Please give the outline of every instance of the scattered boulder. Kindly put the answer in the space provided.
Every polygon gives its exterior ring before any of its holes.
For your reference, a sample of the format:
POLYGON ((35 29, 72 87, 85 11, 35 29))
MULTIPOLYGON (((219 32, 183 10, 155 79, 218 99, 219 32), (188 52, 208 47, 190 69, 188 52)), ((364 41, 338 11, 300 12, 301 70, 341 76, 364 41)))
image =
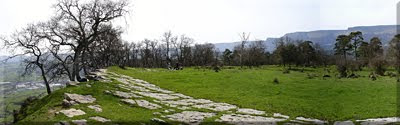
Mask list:
POLYGON ((96 111, 94 112, 102 112, 101 106, 99 105, 90 105, 87 107, 96 111))
POLYGON ((72 109, 64 110, 62 110, 56 113, 57 114, 62 113, 68 117, 72 117, 87 114, 83 111, 78 109, 78 110, 73 108, 72 109))
POLYGON ((76 125, 87 125, 87 120, 83 119, 79 120, 72 120, 72 124, 73 123, 76 125))
POLYGON ((64 93, 64 96, 66 100, 71 102, 72 101, 79 103, 93 103, 96 99, 94 98, 90 95, 82 95, 76 94, 64 93))
POLYGON ((69 101, 65 99, 63 99, 62 104, 63 107, 66 108, 67 108, 73 105, 77 105, 78 103, 74 101, 69 101))
POLYGON ((99 122, 105 123, 103 122, 110 122, 111 120, 101 117, 97 116, 93 117, 88 118, 99 122))

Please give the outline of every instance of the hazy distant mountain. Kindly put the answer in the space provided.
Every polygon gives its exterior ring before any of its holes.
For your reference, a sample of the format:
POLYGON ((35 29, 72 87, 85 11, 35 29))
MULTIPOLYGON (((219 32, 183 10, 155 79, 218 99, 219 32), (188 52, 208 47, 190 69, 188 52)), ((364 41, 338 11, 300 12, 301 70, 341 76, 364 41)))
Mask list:
MULTIPOLYGON (((385 46, 387 46, 389 42, 393 37, 396 33, 396 25, 382 25, 380 26, 365 26, 351 27, 346 30, 322 30, 306 32, 298 32, 288 33, 283 36, 284 37, 288 37, 292 39, 299 40, 307 40, 312 41, 315 43, 317 43, 327 50, 332 50, 335 43, 335 40, 338 35, 347 34, 354 31, 360 31, 363 33, 364 39, 365 41, 369 41, 372 37, 379 37, 385 46)), ((232 50, 234 46, 239 44, 239 42, 233 42, 231 43, 216 43, 215 46, 221 51, 225 50, 226 49, 230 49, 232 50)), ((268 38, 264 41, 267 46, 267 50, 270 51, 274 50, 275 46, 275 41, 279 38, 268 38)))

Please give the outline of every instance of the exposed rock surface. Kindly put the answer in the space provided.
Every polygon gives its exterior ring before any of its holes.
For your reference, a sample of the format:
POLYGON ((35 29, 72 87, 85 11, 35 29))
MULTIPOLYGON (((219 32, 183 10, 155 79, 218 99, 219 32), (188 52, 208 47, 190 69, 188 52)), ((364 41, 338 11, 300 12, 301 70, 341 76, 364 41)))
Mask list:
POLYGON ((328 121, 323 121, 321 120, 308 118, 300 117, 296 117, 296 120, 299 120, 313 123, 314 124, 326 124, 327 122, 328 121))
POLYGON ((225 111, 237 108, 235 105, 233 105, 225 103, 209 103, 208 104, 204 104, 194 105, 193 107, 197 108, 210 109, 208 110, 219 111, 225 111))
POLYGON ((73 123, 76 125, 87 125, 87 120, 83 119, 79 120, 72 120, 72 124, 73 123))
POLYGON ((87 114, 83 111, 78 109, 79 110, 72 108, 71 109, 63 110, 59 111, 59 113, 62 113, 68 117, 72 117, 87 114))
POLYGON ((336 121, 336 123, 335 121, 333 125, 353 125, 355 124, 351 121, 336 121))
POLYGON ((157 109, 162 107, 158 105, 150 102, 146 100, 135 100, 136 104, 141 107, 143 107, 149 109, 157 109))
POLYGON ((139 96, 135 94, 131 93, 124 92, 120 91, 116 91, 112 94, 114 95, 121 98, 126 98, 126 99, 134 97, 135 98, 142 98, 142 96, 139 96))
POLYGON ((244 108, 240 108, 240 110, 239 108, 237 112, 240 113, 246 114, 257 115, 264 115, 265 113, 265 111, 261 111, 253 109, 244 108))
POLYGON ((102 123, 106 122, 110 122, 111 120, 101 117, 97 116, 93 117, 88 118, 99 122, 104 122, 102 123))
POLYGON ((209 113, 194 111, 183 111, 183 112, 170 115, 167 115, 166 118, 170 119, 170 120, 183 122, 189 124, 198 124, 202 122, 205 118, 207 118, 215 116, 215 113, 209 113))
POLYGON ((96 111, 94 112, 102 112, 102 109, 100 105, 90 105, 87 107, 96 111))
POLYGON ((220 117, 221 118, 216 120, 216 121, 228 123, 233 124, 245 125, 248 124, 256 124, 260 125, 267 124, 276 124, 276 122, 286 121, 285 120, 287 119, 277 118, 268 117, 256 116, 249 115, 231 114, 224 114, 224 115, 220 117))
POLYGON ((93 103, 96 99, 91 96, 92 95, 83 95, 75 94, 65 93, 64 96, 67 101, 73 101, 79 103, 93 103))

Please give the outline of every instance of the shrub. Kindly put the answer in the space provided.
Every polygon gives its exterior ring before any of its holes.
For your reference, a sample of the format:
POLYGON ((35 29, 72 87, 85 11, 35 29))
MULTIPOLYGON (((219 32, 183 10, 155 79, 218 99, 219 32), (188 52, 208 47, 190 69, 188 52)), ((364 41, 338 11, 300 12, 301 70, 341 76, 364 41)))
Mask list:
POLYGON ((379 57, 375 58, 373 58, 370 62, 370 64, 369 62, 371 68, 373 69, 375 73, 379 75, 384 76, 384 75, 386 71, 386 62, 383 58, 379 57))
POLYGON ((337 67, 337 71, 339 72, 339 77, 342 78, 347 77, 347 67, 344 65, 339 64, 335 67, 337 67))
POLYGON ((219 72, 221 69, 220 70, 219 66, 214 66, 213 69, 215 72, 219 72))
POLYGON ((273 83, 275 84, 279 84, 279 80, 276 78, 274 78, 273 83))
POLYGON ((283 74, 289 74, 290 72, 290 70, 288 69, 284 69, 283 72, 283 74))

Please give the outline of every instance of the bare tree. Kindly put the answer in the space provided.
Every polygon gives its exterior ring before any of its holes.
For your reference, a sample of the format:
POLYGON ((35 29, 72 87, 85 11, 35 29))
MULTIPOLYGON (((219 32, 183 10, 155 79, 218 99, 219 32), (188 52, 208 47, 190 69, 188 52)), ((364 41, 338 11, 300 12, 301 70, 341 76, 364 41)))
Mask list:
POLYGON ((45 66, 46 61, 48 60, 50 55, 47 51, 47 50, 48 49, 43 46, 45 45, 42 40, 37 34, 38 30, 35 25, 31 24, 33 25, 28 25, 28 27, 20 31, 13 34, 10 39, 4 38, 2 38, 2 40, 8 48, 13 49, 12 51, 17 50, 24 51, 9 58, 13 58, 19 56, 28 56, 23 60, 26 64, 25 69, 25 73, 29 73, 36 70, 37 68, 40 70, 42 78, 46 87, 47 93, 51 95, 51 90, 47 76, 48 71, 46 71, 45 66))
POLYGON ((124 0, 115 1, 107 0, 93 0, 88 2, 84 2, 76 0, 59 0, 55 7, 57 11, 56 16, 50 21, 53 21, 50 30, 52 35, 47 35, 50 36, 49 40, 53 41, 53 44, 57 43, 60 45, 65 45, 70 47, 74 51, 73 60, 73 65, 71 77, 74 78, 70 80, 80 80, 79 72, 81 63, 83 58, 81 57, 86 48, 95 41, 98 36, 102 34, 107 32, 112 26, 111 21, 117 18, 124 16, 128 12, 126 8, 129 4, 124 0))
POLYGON ((245 49, 246 43, 247 43, 249 39, 250 33, 246 34, 244 31, 241 35, 240 33, 241 42, 240 47, 239 57, 241 69, 243 66, 243 58, 245 53, 245 49))

